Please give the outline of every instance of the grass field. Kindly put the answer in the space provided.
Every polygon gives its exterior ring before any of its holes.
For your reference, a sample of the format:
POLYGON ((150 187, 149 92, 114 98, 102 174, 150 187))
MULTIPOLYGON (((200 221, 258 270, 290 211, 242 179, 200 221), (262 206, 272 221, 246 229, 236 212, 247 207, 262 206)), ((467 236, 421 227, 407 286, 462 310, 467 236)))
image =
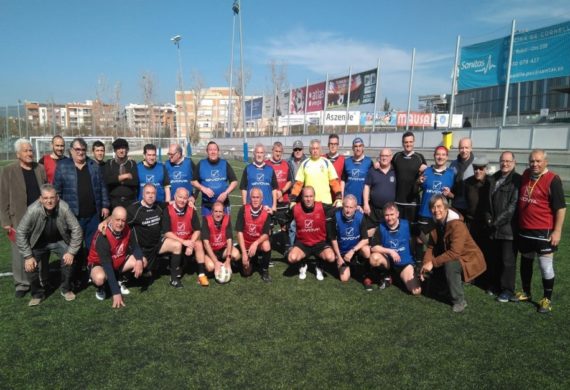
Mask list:
MULTIPOLYGON (((15 299, 11 277, 0 277, 0 388, 268 388, 466 388, 515 389, 570 388, 570 297, 569 293, 570 251, 569 224, 567 220, 555 266, 557 277, 551 315, 538 315, 532 303, 500 304, 476 287, 465 287, 469 307, 461 314, 452 314, 450 306, 426 297, 412 297, 396 287, 368 293, 355 280, 343 285, 331 274, 319 283, 311 273, 304 282, 278 258, 271 272, 273 283, 264 285, 258 275, 245 279, 236 274, 230 284, 198 287, 195 274, 184 277, 185 289, 175 290, 167 286, 168 276, 161 277, 145 292, 133 287, 123 309, 113 310, 109 299, 103 302, 97 301, 92 286, 78 294, 76 301, 67 303, 56 292, 38 307, 28 308, 28 298, 15 299)), ((10 271, 10 248, 4 235, 0 239, 0 273, 10 271)), ((536 299, 541 297, 540 274, 535 264, 533 291, 536 299)))

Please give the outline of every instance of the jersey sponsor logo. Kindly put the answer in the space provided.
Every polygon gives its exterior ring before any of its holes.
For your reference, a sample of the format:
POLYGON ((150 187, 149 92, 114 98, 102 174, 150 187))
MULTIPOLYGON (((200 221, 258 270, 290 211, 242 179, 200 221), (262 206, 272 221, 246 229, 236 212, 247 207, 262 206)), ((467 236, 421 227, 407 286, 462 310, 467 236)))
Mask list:
POLYGON ((399 240, 395 239, 390 239, 392 240, 389 240, 390 247, 394 249, 398 247, 399 245, 399 240))
POLYGON ((180 171, 174 171, 173 174, 173 179, 178 180, 182 179, 182 172, 180 171))
POLYGON ((305 229, 312 229, 313 227, 313 222, 315 221, 307 219, 306 221, 305 219, 304 225, 305 229))
POLYGON ((284 178, 285 174, 285 172, 280 170, 279 171, 275 171, 276 176, 277 180, 282 180, 284 178))
POLYGON ((186 226, 185 222, 177 222, 177 231, 180 232, 185 232, 186 230, 186 226))
POLYGON ((248 227, 248 232, 251 234, 255 234, 257 229, 256 228, 256 224, 249 224, 248 227))
POLYGON ((147 173, 146 178, 146 182, 149 183, 153 183, 154 181, 154 175, 148 175, 147 173))
POLYGON ((352 168, 351 175, 354 177, 359 177, 360 175, 360 170, 356 168, 354 168, 353 170, 352 168))
POLYGON ((265 180, 264 177, 265 177, 263 173, 257 173, 256 178, 257 181, 260 182, 261 182, 265 180))
POLYGON ((345 233, 346 235, 351 237, 354 236, 354 227, 349 227, 345 229, 345 233))
POLYGON ((125 245, 126 244, 122 243, 117 247, 116 252, 113 256, 112 254, 112 259, 116 259, 119 258, 125 254, 125 245))
POLYGON ((219 170, 212 170, 211 173, 211 177, 214 178, 219 178, 220 174, 219 170))
POLYGON ((442 182, 440 181, 434 181, 432 187, 433 190, 437 191, 441 191, 442 187, 442 182))
POLYGON ((213 237, 214 240, 212 240, 216 243, 221 243, 222 241, 222 235, 223 237, 222 233, 218 233, 220 234, 214 234, 213 237))

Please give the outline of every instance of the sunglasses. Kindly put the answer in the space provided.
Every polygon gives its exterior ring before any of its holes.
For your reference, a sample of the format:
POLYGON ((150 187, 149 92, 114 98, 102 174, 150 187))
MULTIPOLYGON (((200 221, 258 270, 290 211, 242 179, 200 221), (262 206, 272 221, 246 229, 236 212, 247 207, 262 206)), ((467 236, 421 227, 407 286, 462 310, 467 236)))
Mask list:
POLYGON ((483 166, 477 166, 473 168, 475 169, 473 170, 479 170, 483 171, 487 168, 483 166))
POLYGON ((300 151, 302 151, 302 148, 295 148, 294 150, 295 152, 300 151))

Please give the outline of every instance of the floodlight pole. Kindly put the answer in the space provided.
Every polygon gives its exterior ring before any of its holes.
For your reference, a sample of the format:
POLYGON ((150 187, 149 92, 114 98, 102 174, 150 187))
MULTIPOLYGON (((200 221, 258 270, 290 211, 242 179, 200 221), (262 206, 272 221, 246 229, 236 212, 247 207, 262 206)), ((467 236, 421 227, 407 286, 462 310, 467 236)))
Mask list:
MULTIPOLYGON (((177 47, 178 64, 179 70, 178 78, 180 91, 182 94, 182 99, 184 118, 184 124, 186 129, 187 137, 187 156, 191 158, 192 152, 188 122, 187 108, 186 103, 184 87, 183 82, 183 71, 181 55, 180 42, 183 36, 179 35, 174 36, 170 39, 177 47)), ((177 120, 177 140, 181 139, 181 131, 177 120)))
POLYGON ((240 0, 235 0, 233 8, 235 14, 235 8, 237 3, 237 11, 239 18, 240 40, 240 62, 241 84, 242 96, 241 103, 242 123, 244 144, 243 147, 243 161, 246 162, 248 161, 248 147, 246 127, 245 118, 245 82, 244 77, 243 54, 243 33, 242 24, 241 13, 239 13, 240 5, 240 0))

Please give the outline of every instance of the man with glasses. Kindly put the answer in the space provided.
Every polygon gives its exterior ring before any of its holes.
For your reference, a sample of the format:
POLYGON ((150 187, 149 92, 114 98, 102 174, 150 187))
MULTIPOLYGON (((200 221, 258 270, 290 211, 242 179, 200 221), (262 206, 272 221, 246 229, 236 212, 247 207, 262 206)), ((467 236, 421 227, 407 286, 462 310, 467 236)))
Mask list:
MULTIPOLYGON (((79 222, 82 229, 86 251, 90 249, 93 237, 97 229, 100 218, 106 218, 109 214, 109 196, 98 165, 95 161, 87 157, 87 144, 83 138, 75 138, 71 143, 70 150, 71 158, 60 161, 56 167, 54 186, 60 198, 65 201, 79 222)), ((74 264, 75 270, 72 279, 75 283, 81 282, 82 272, 85 265, 84 256, 80 256, 74 264)))
POLYGON ((137 171, 138 171, 140 187, 138 198, 139 202, 142 198, 142 189, 146 183, 150 183, 154 184, 157 190, 156 200, 160 202, 170 201, 171 198, 170 193, 171 190, 169 176, 167 169, 160 161, 157 161, 157 149, 155 145, 151 144, 146 144, 143 149, 144 160, 137 164, 137 171))
POLYGON ((520 272, 523 291, 516 294, 519 301, 530 301, 534 257, 538 255, 544 294, 538 305, 538 313, 549 313, 552 309, 551 302, 555 276, 553 264, 553 257, 560 244, 566 209, 563 186, 560 177, 548 169, 548 155, 543 149, 534 149, 529 156, 529 168, 523 173, 518 202, 519 248, 521 255, 521 267, 520 272))
POLYGON ((345 164, 345 160, 344 156, 339 153, 339 148, 340 144, 339 136, 335 134, 330 134, 328 140, 328 146, 329 152, 323 156, 330 160, 332 162, 338 177, 341 178, 345 164))
POLYGON ((139 189, 139 179, 136 162, 128 158, 128 153, 129 147, 128 143, 125 139, 119 138, 112 143, 115 154, 115 158, 106 163, 104 173, 104 178, 108 187, 111 206, 113 208, 118 206, 127 207, 132 203, 136 201, 139 189))
POLYGON ((374 168, 369 171, 364 182, 363 197, 363 210, 367 218, 368 237, 373 237, 376 229, 384 219, 383 212, 384 205, 389 202, 394 202, 396 195, 396 187, 397 183, 395 170, 391 166, 392 152, 390 148, 383 148, 379 155, 379 165, 378 169, 374 168))
POLYGON ((516 272, 516 260, 517 252, 514 238, 517 231, 517 221, 516 210, 521 180, 521 175, 515 172, 516 160, 513 152, 505 151, 500 155, 500 170, 490 177, 490 198, 488 223, 491 231, 491 250, 498 266, 503 269, 499 276, 501 293, 497 298, 498 302, 505 303, 516 300, 514 295, 516 272))
POLYGON ((206 151, 207 153, 207 158, 200 160, 194 169, 192 185, 202 194, 202 216, 206 216, 211 214, 211 209, 216 200, 224 204, 224 212, 229 215, 231 211, 230 204, 229 195, 237 186, 237 178, 233 169, 229 163, 224 159, 220 158, 219 146, 214 141, 210 141, 207 145, 206 151))
POLYGON ((193 192, 194 189, 192 183, 195 165, 191 158, 183 156, 183 147, 179 144, 170 144, 168 152, 168 161, 166 161, 165 165, 170 182, 170 188, 169 192, 165 198, 167 202, 171 200, 170 194, 174 194, 179 187, 185 188, 190 194, 189 202, 193 205, 195 200, 193 192))
POLYGON ((51 143, 52 147, 52 152, 43 156, 38 163, 43 165, 46 171, 48 183, 53 184, 54 180, 56 165, 60 160, 67 158, 64 154, 65 150, 65 143, 64 138, 60 135, 55 135, 52 139, 51 143))
POLYGON ((353 140, 352 146, 353 150, 353 156, 350 158, 345 160, 341 176, 340 176, 342 180, 341 185, 345 197, 348 194, 352 195, 356 198, 358 206, 363 206, 363 192, 367 175, 373 164, 371 159, 364 154, 364 146, 363 141, 359 136, 353 140))

